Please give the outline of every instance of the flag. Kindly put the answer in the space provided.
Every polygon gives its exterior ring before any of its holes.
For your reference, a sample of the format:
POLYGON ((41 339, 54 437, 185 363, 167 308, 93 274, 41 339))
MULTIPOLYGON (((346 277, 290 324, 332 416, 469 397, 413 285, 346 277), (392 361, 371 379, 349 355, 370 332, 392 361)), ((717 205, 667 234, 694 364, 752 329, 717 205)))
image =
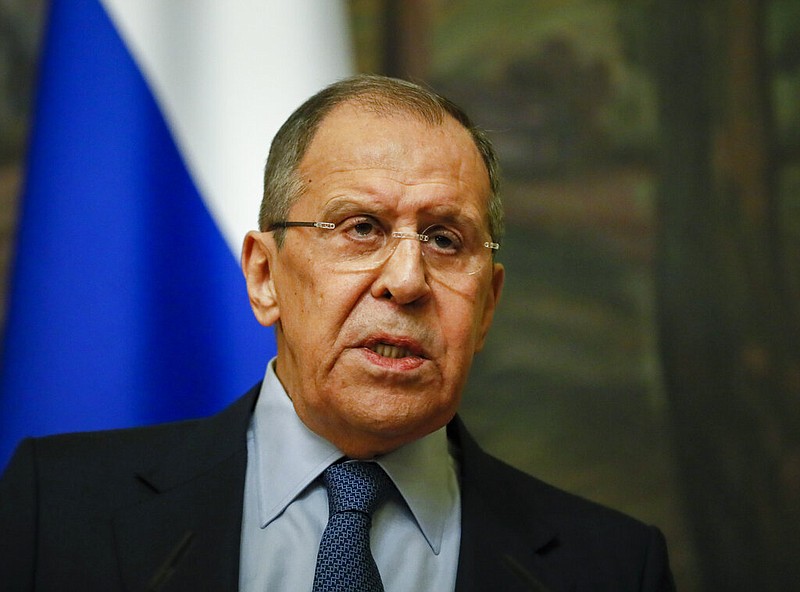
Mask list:
POLYGON ((4 467, 15 445, 23 436, 139 425, 212 414, 258 381, 275 349, 273 334, 254 321, 238 261, 243 234, 256 227, 263 166, 273 134, 295 107, 321 87, 350 73, 351 63, 344 4, 337 0, 52 0, 46 28, 11 281, 0 372, 0 468, 4 467))

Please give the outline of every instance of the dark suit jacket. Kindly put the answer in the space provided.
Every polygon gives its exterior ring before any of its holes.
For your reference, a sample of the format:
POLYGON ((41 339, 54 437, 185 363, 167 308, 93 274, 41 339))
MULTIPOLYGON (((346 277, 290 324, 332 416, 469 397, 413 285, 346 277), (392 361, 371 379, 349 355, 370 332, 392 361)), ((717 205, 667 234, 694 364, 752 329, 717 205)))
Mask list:
MULTIPOLYGON (((246 450, 245 434, 258 392, 258 387, 212 418, 135 429, 31 439, 22 442, 0 485, 0 590, 12 592, 32 590, 84 591, 147 590, 155 576, 164 591, 237 590, 246 450)), ((498 461, 480 450, 457 417, 448 428, 450 437, 460 449, 462 497, 462 538, 456 589, 460 591, 664 591, 673 589, 664 540, 659 531, 618 513, 553 488, 498 461)))

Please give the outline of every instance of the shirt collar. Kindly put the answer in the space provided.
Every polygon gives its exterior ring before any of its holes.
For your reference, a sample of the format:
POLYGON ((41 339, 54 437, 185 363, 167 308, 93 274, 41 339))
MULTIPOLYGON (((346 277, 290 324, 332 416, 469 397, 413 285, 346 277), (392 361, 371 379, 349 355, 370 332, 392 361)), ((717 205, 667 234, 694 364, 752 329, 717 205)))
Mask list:
POLYGON ((391 478, 404 499, 432 550, 435 554, 439 553, 443 535, 451 508, 458 498, 457 468, 454 460, 449 453, 445 427, 377 459, 379 463, 391 478))
MULTIPOLYGON (((305 490, 330 464, 343 457, 342 452, 332 444, 306 427, 295 412, 291 401, 275 373, 273 360, 269 364, 253 416, 249 437, 252 437, 258 490, 259 523, 262 529, 277 518, 293 500, 305 490)), ((449 510, 459 497, 455 461, 449 454, 445 427, 422 438, 376 459, 393 481, 434 553, 439 553, 449 510)))

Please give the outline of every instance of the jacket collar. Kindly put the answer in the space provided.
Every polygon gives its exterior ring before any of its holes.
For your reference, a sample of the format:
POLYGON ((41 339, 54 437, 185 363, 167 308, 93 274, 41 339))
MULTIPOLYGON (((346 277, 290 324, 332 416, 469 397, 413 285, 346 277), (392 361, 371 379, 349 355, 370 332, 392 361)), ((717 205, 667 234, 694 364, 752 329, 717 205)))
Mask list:
POLYGON ((246 431, 259 389, 258 384, 244 396, 215 416, 190 424, 185 435, 157 466, 141 470, 135 476, 153 492, 134 507, 126 507, 115 515, 114 526, 122 577, 129 590, 155 590, 168 581, 167 589, 184 590, 214 589, 236 590, 238 585, 240 538, 246 457, 246 431))
MULTIPOLYGON (((260 388, 259 383, 244 396, 215 416, 193 423, 186 435, 157 466, 141 470, 135 476, 152 490, 152 495, 137 505, 125 508, 115 516, 114 525, 122 576, 129 590, 156 589, 168 580, 168 589, 238 589, 242 505, 247 458, 246 433, 260 388)), ((503 483, 511 469, 483 452, 457 416, 448 427, 448 437, 459 450, 462 497, 462 536, 456 588, 459 592, 477 592, 490 589, 525 592, 548 592, 537 575, 545 569, 540 554, 555 541, 556 531, 551 525, 519 510, 536 503, 533 499, 515 499, 516 489, 503 483)))
POLYGON ((543 584, 541 576, 546 570, 546 550, 555 542, 557 534, 555 527, 540 516, 531 512, 529 508, 537 506, 535 497, 520 493, 515 470, 485 453, 467 431, 459 417, 455 417, 448 427, 449 438, 460 448, 462 511, 462 532, 456 590, 460 592, 476 592, 486 590, 500 590, 526 592, 546 592, 550 589, 543 584))

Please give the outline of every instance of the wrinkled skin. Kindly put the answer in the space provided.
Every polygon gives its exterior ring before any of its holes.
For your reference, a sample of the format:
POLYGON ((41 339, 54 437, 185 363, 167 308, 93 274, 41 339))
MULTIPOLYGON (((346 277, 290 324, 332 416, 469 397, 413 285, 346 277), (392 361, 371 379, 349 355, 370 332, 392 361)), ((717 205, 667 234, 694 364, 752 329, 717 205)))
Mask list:
MULTIPOLYGON (((278 350, 276 371, 303 423, 353 458, 369 458, 392 451, 445 425, 456 413, 474 354, 483 346, 502 287, 505 270, 491 259, 478 273, 446 285, 429 275, 417 240, 402 240, 385 264, 371 271, 336 273, 319 260, 324 255, 313 249, 315 228, 289 228, 280 250, 271 233, 250 232, 245 239, 242 260, 253 312, 264 326, 275 325, 278 350)), ((431 221, 448 215, 470 219, 488 235, 487 206, 489 183, 486 168, 467 130, 448 117, 441 125, 431 125, 411 115, 378 115, 350 103, 337 106, 323 121, 299 168, 305 191, 290 211, 290 221, 326 221, 344 207, 373 212, 391 220, 394 230, 420 232, 431 221)))

